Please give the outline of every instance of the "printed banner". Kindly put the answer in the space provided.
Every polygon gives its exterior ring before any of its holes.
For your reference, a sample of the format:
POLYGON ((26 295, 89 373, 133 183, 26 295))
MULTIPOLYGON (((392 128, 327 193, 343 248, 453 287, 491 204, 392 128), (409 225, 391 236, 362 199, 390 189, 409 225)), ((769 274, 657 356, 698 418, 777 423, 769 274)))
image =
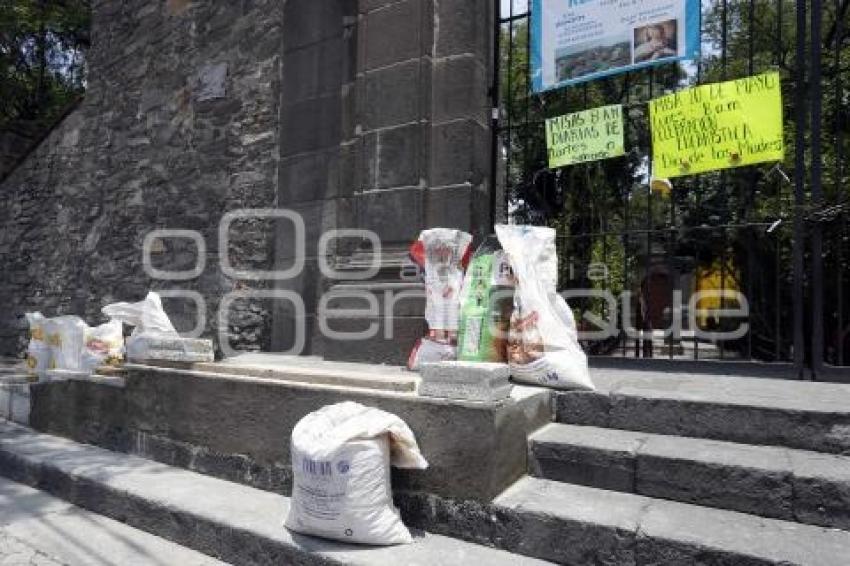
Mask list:
POLYGON ((697 59, 700 52, 700 0, 533 0, 531 18, 531 59, 533 91, 540 92, 652 65, 685 59, 697 59))
POLYGON ((577 163, 598 160, 624 155, 623 113, 621 105, 610 105, 548 119, 546 121, 546 134, 549 168, 561 167, 577 163))
POLYGON ((784 147, 780 73, 772 72, 766 74, 696 87, 653 100, 649 102, 652 137, 652 173, 654 177, 669 178, 784 159, 784 147))

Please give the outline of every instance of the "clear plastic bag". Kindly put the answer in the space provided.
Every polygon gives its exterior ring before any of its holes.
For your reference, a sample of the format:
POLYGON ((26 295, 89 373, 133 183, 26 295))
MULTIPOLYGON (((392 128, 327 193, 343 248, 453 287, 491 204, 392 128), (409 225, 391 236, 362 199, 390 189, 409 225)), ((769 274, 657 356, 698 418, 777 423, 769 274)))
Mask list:
POLYGON ((28 375, 32 378, 44 378, 46 371, 50 368, 51 358, 51 349, 47 342, 46 327, 46 318, 39 312, 25 314, 29 327, 30 338, 27 349, 27 365, 28 375))
POLYGON ((587 359, 577 340, 577 331, 573 315, 565 300, 556 293, 557 273, 557 258, 555 244, 555 230, 545 227, 496 225, 496 233, 503 248, 508 255, 516 280, 514 299, 514 309, 511 319, 508 352, 511 375, 514 381, 538 384, 561 389, 595 389, 589 375, 587 359))
POLYGON ((455 358, 460 309, 460 293, 463 282, 464 270, 469 260, 472 235, 459 230, 443 228, 434 228, 422 232, 418 240, 411 246, 410 255, 413 261, 423 269, 426 292, 426 307, 425 316, 429 329, 428 336, 418 341, 409 357, 408 368, 412 370, 418 370, 421 364, 455 358))

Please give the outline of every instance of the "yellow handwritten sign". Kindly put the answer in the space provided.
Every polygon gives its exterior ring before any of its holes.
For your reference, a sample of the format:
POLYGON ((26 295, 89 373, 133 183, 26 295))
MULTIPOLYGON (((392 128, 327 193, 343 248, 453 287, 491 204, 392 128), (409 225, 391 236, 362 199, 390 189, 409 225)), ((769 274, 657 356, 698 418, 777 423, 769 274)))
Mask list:
POLYGON ((653 100, 649 102, 652 138, 653 177, 668 178, 765 162, 782 160, 784 156, 781 89, 779 73, 771 73, 692 88, 653 100))
POLYGON ((550 169, 582 162, 604 159, 624 155, 622 105, 610 105, 548 119, 546 121, 546 135, 550 169))

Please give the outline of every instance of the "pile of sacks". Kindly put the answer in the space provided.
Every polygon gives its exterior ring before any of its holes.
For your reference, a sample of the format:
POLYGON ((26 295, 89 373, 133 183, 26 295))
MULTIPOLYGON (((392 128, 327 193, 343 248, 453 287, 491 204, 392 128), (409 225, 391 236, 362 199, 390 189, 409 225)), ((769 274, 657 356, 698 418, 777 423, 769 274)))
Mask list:
POLYGON ((157 293, 151 291, 143 301, 135 303, 117 303, 105 306, 101 311, 111 320, 103 325, 91 327, 82 318, 75 316, 46 317, 39 312, 27 313, 26 317, 29 324, 30 338, 27 350, 27 367, 32 380, 45 380, 92 374, 97 367, 104 365, 119 365, 126 357, 132 361, 145 361, 153 359, 194 362, 213 361, 212 341, 206 340, 192 340, 181 338, 162 307, 161 299, 157 293), (124 343, 123 324, 134 327, 132 334, 124 343))
POLYGON ((124 351, 124 342, 122 324, 120 320, 112 320, 100 326, 91 327, 78 316, 63 316, 48 318, 37 312, 26 314, 30 330, 30 339, 27 350, 27 368, 32 380, 40 379, 44 380, 57 373, 68 372, 91 374, 99 365, 117 365, 123 361, 124 351))
POLYGON ((512 381, 566 389, 594 390, 588 371, 587 358, 579 344, 575 319, 567 303, 556 291, 558 269, 554 228, 514 225, 496 225, 494 236, 489 237, 471 254, 472 236, 459 230, 439 228, 424 231, 411 248, 410 256, 424 274, 426 293, 426 318, 430 333, 417 342, 408 360, 408 368, 418 370, 426 364, 450 361, 481 363, 508 363, 512 381))

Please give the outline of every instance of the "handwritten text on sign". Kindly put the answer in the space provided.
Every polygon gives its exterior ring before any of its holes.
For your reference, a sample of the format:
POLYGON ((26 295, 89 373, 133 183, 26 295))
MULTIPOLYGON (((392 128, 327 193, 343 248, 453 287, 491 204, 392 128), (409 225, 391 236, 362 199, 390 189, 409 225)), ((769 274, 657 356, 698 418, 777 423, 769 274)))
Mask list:
POLYGON ((780 78, 777 72, 692 88, 650 101, 653 159, 653 177, 668 178, 783 159, 784 155, 780 78))
POLYGON ((548 119, 546 121, 546 137, 550 168, 561 167, 577 163, 597 160, 624 155, 622 105, 610 105, 548 119))

